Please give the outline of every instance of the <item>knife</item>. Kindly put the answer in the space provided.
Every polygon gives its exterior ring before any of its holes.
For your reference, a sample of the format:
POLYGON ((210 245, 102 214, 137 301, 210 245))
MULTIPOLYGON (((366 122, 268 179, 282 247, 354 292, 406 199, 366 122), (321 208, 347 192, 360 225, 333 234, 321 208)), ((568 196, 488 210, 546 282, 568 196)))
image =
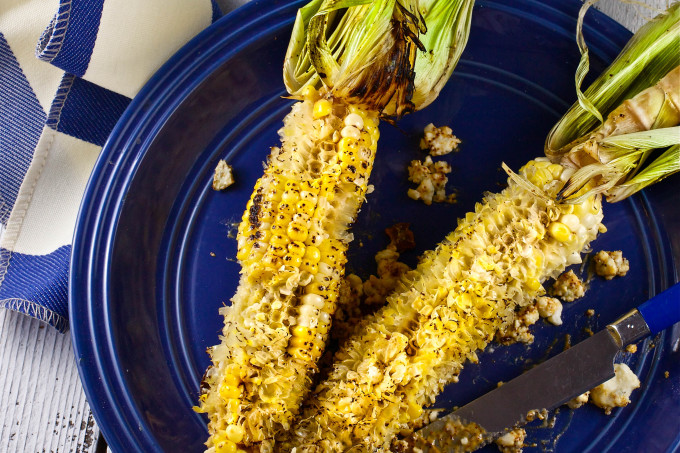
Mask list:
POLYGON ((614 360, 618 352, 625 346, 649 335, 653 335, 680 321, 680 282, 634 309, 598 333, 451 413, 433 422, 415 433, 413 440, 418 448, 427 452, 445 452, 474 451, 504 434, 506 429, 524 425, 531 413, 555 408, 614 377, 614 360))

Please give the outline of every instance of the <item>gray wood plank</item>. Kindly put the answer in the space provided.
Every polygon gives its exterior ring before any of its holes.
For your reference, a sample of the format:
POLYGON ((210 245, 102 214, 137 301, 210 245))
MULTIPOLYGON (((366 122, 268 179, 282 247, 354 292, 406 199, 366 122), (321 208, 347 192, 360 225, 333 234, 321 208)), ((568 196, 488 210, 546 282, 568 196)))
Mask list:
POLYGON ((0 411, 3 415, 0 431, 0 451, 8 453, 53 452, 94 452, 99 431, 92 416, 80 382, 73 354, 70 336, 59 333, 52 328, 37 320, 9 310, 0 309, 0 411))

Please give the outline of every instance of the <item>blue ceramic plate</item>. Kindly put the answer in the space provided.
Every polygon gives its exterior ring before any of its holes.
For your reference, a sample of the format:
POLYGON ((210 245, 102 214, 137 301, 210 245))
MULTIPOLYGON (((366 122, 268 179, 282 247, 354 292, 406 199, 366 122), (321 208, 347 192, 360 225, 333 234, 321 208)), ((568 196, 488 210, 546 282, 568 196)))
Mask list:
MULTIPOLYGON (((277 130, 291 102, 284 99, 281 72, 283 56, 298 3, 272 1, 252 2, 213 25, 189 43, 160 70, 133 101, 107 142, 88 186, 75 237, 70 287, 73 341, 82 379, 93 413, 111 447, 118 452, 147 451, 199 452, 206 437, 205 419, 191 410, 197 399, 199 381, 209 361, 204 349, 216 343, 222 322, 217 310, 234 293, 238 274, 233 233, 270 146, 277 144, 277 130), (237 184, 220 194, 209 188, 214 167, 224 157, 234 166, 237 184)), ((573 38, 578 1, 546 0, 480 1, 474 14, 469 45, 455 73, 437 101, 429 107, 400 121, 398 129, 384 124, 372 182, 376 189, 362 209, 350 255, 350 269, 365 277, 375 271, 372 256, 388 242, 381 230, 397 222, 411 222, 418 249, 403 256, 413 265, 419 253, 434 246, 488 190, 496 190, 506 177, 499 167, 503 160, 514 169, 541 153, 547 131, 574 100, 573 75, 579 57, 573 38), (417 145, 423 127, 430 122, 450 125, 463 141, 460 152, 445 157, 453 165, 452 183, 459 191, 459 204, 425 206, 407 198, 407 162, 422 157, 417 145)), ((464 403, 563 348, 568 334, 575 343, 676 281, 680 250, 677 186, 679 177, 674 177, 641 195, 605 209, 608 232, 594 243, 595 249, 622 249, 633 265, 628 276, 608 282, 594 280, 586 298, 565 306, 564 324, 558 327, 539 322, 533 346, 499 347, 481 357, 481 364, 466 367, 461 384, 448 387, 438 403, 444 406, 464 403), (597 315, 588 319, 583 312, 594 307, 597 315)), ((561 411, 544 426, 530 426, 528 435, 534 451, 609 451, 613 452, 670 451, 678 445, 680 410, 678 332, 677 328, 641 345, 636 354, 623 357, 641 378, 643 388, 633 393, 633 403, 607 417, 593 407, 561 411)), ((585 33, 591 48, 593 73, 599 73, 631 36, 621 26, 594 10, 587 16, 585 33)))

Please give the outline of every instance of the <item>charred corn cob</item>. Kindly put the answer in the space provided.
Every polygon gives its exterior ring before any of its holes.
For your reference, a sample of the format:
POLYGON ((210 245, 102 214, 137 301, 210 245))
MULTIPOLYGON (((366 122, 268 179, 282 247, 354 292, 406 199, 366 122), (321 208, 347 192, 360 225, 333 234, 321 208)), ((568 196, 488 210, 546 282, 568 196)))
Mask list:
POLYGON ((544 293, 542 282, 561 273, 566 266, 580 261, 580 253, 597 234, 602 217, 600 195, 593 196, 577 205, 556 203, 553 198, 564 183, 564 168, 543 158, 528 163, 518 175, 511 175, 508 188, 500 193, 487 196, 434 251, 427 252, 415 272, 407 275, 389 301, 336 356, 336 364, 329 378, 318 387, 308 401, 287 445, 301 447, 301 451, 369 451, 386 450, 393 436, 422 414, 423 406, 431 404, 446 384, 455 380, 466 360, 476 361, 476 352, 485 348, 502 326, 513 322, 516 311, 532 302, 535 297, 544 293))
POLYGON ((467 39, 472 0, 441 1, 385 0, 336 2, 332 0, 314 0, 298 12, 284 66, 284 79, 288 93, 300 101, 293 106, 280 132, 281 146, 272 149, 265 175, 258 181, 239 226, 237 257, 242 265, 239 287, 231 305, 220 310, 226 321, 219 344, 209 350, 213 363, 206 373, 198 411, 208 414, 209 438, 206 444, 209 453, 247 450, 272 451, 275 436, 288 428, 308 388, 326 340, 344 269, 346 248, 352 237, 348 230, 365 196, 379 134, 378 115, 398 117, 433 101, 457 62, 467 39), (427 29, 431 30, 422 44, 418 36, 427 29), (424 58, 416 60, 418 50, 424 58))
POLYGON ((365 196, 379 136, 377 114, 343 103, 309 87, 303 100, 293 106, 280 131, 281 147, 272 149, 264 176, 258 180, 239 227, 237 256, 242 266, 241 280, 231 306, 220 310, 225 317, 222 343, 210 349, 214 364, 206 374, 204 382, 209 390, 201 396, 200 410, 209 415, 210 447, 217 453, 237 451, 237 446, 261 443, 260 448, 265 449, 272 432, 287 428, 309 383, 308 375, 323 350, 336 304, 338 283, 344 274, 345 254, 351 235, 348 230, 365 196))

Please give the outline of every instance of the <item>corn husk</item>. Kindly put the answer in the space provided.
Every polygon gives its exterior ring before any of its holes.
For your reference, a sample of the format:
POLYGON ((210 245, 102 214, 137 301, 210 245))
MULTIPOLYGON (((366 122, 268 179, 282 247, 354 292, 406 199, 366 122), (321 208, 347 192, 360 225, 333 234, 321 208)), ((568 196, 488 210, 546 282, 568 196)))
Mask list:
POLYGON ((611 201, 618 201, 674 171, 670 160, 663 150, 680 143, 680 68, 680 3, 675 4, 644 26, 636 33, 609 68, 582 94, 580 86, 588 67, 588 51, 581 31, 584 14, 595 1, 589 1, 582 7, 579 17, 577 39, 582 56, 576 75, 576 83, 578 100, 553 128, 546 141, 545 152, 552 160, 575 170, 557 198, 575 204, 595 193, 604 193, 611 201), (647 172, 643 165, 655 157, 653 170, 647 172), (591 181, 590 189, 584 192, 583 187, 591 181), (664 162, 668 171, 663 174, 664 162), (616 188, 624 185, 626 190, 616 188))
POLYGON ((284 64, 284 81, 289 94, 299 96, 304 88, 310 85, 319 88, 323 85, 330 90, 332 95, 352 103, 380 111, 385 115, 398 117, 411 111, 422 108, 434 100, 448 79, 466 44, 474 0, 437 1, 433 0, 409 1, 383 0, 315 0, 299 10, 289 44, 284 64))
MULTIPOLYGON (((600 126, 603 120, 616 107, 655 84, 680 63, 680 3, 675 3, 669 9, 648 22, 634 35, 611 65, 596 79, 583 94, 580 90, 581 83, 588 70, 588 52, 582 32, 582 21, 586 11, 593 2, 587 2, 581 10, 576 38, 583 55, 576 73, 577 95, 579 99, 567 112, 550 131, 545 144, 545 154, 556 162, 576 144, 588 137, 589 133, 600 126)), ((665 109, 656 114, 660 124, 664 123, 665 109)))

